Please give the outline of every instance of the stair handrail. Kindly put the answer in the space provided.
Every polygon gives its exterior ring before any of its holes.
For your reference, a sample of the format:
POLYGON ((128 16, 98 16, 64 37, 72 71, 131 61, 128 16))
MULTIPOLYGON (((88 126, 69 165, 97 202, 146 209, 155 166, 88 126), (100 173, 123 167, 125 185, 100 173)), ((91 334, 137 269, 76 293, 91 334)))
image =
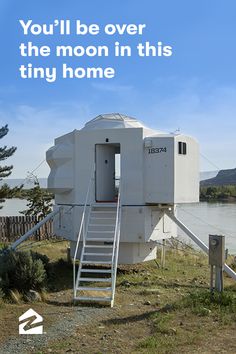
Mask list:
POLYGON ((118 261, 119 244, 120 240, 120 234, 121 214, 121 178, 120 180, 118 193, 117 204, 116 217, 116 221, 114 235, 114 244, 112 258, 112 303, 113 305, 115 291, 116 277, 116 273, 118 261))
POLYGON ((85 200, 82 216, 79 230, 77 238, 77 241, 73 259, 73 279, 74 291, 75 289, 75 285, 76 281, 75 276, 75 271, 76 259, 80 240, 82 232, 83 230, 83 243, 85 240, 85 231, 84 233, 85 227, 85 219, 86 209, 89 204, 91 207, 91 199, 89 202, 89 199, 91 191, 92 182, 94 179, 94 173, 95 169, 94 166, 93 166, 89 181, 88 187, 85 200))

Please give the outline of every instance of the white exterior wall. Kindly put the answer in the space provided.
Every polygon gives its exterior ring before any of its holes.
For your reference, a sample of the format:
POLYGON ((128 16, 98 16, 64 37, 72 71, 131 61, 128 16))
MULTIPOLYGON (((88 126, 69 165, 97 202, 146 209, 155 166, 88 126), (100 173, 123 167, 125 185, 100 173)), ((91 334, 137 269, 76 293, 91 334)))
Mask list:
POLYGON ((120 144, 121 167, 122 184, 121 203, 124 205, 128 204, 137 205, 144 204, 143 183, 143 128, 130 128, 128 129, 110 129, 87 131, 80 130, 76 132, 75 146, 76 154, 75 170, 74 172, 76 177, 75 182, 76 203, 84 203, 86 196, 87 188, 95 160, 95 144, 106 144, 106 139, 110 139, 107 144, 120 144))
MULTIPOLYGON (((122 206, 121 225, 121 233, 120 240, 121 242, 140 243, 144 243, 152 241, 156 241, 173 236, 176 236, 176 227, 167 216, 163 216, 163 211, 154 206, 122 206)), ((78 232, 80 225, 84 207, 82 206, 75 206, 72 208, 69 206, 64 206, 61 215, 57 215, 54 220, 54 232, 59 236, 64 237, 69 240, 73 241, 77 241, 78 232)))
POLYGON ((48 179, 48 187, 55 195, 55 204, 66 203, 73 203, 74 201, 75 190, 74 173, 75 160, 74 141, 74 131, 59 138, 55 139, 55 145, 48 150, 46 154, 46 158, 51 170, 48 179))
POLYGON ((173 203, 184 203, 199 202, 199 150, 198 143, 192 138, 184 135, 180 135, 175 137, 175 151, 174 174, 174 187, 175 193, 173 203), (178 141, 182 142, 186 142, 187 150, 186 155, 178 154, 178 141))
POLYGON ((144 154, 145 164, 145 202, 149 203, 172 204, 198 202, 199 200, 199 163, 198 158, 199 154, 198 149, 198 145, 194 139, 190 137, 182 135, 178 135, 166 136, 161 136, 149 137, 145 139, 145 145, 146 145, 144 154), (187 149, 186 155, 178 153, 178 142, 186 143, 187 149))
POLYGON ((173 137, 160 136, 160 137, 145 138, 152 142, 150 147, 145 147, 144 157, 145 161, 145 203, 162 203, 166 204, 173 203, 174 189, 174 141, 173 137))

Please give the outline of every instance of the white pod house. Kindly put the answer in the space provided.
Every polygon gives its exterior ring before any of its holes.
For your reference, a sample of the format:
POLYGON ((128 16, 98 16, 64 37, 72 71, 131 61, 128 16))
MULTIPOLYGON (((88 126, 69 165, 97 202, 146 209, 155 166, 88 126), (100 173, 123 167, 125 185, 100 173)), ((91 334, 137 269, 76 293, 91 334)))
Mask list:
MULTIPOLYGON (((109 241, 102 241, 101 234, 110 232, 118 226, 109 221, 109 215, 113 215, 111 208, 117 204, 117 194, 119 189, 120 207, 121 212, 119 228, 120 232, 118 264, 131 264, 155 259, 157 243, 164 239, 176 236, 176 226, 163 211, 176 204, 196 202, 199 200, 199 154, 198 143, 192 137, 181 134, 168 134, 148 128, 136 119, 120 114, 103 114, 85 124, 81 130, 76 130, 55 139, 55 145, 47 151, 46 158, 51 170, 48 179, 48 189, 55 194, 55 204, 62 207, 62 211, 54 220, 54 233, 70 241, 72 258, 74 255, 84 209, 85 215, 86 232, 91 233, 94 246, 109 245, 109 241), (93 205, 94 218, 88 213, 93 205), (93 224, 89 219, 94 219, 93 224)), ((80 259, 82 244, 82 237, 75 257, 80 259)))

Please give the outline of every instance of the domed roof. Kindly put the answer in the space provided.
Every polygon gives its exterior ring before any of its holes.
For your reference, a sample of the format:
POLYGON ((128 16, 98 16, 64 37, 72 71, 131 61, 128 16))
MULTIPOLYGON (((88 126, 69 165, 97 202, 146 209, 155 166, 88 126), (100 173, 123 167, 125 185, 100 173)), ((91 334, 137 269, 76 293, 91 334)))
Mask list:
POLYGON ((133 128, 143 128, 145 132, 145 135, 148 135, 157 133, 158 132, 154 130, 147 127, 141 122, 134 118, 118 113, 112 113, 108 114, 103 114, 98 116, 86 123, 84 127, 81 129, 86 130, 108 129, 133 128))

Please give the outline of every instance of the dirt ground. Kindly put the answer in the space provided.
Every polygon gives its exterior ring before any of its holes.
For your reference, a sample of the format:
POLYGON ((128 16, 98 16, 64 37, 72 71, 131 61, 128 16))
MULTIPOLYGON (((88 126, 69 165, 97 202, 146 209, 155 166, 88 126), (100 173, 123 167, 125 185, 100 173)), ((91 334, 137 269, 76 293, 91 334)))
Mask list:
MULTIPOLYGON (((230 302, 236 295, 235 283, 230 278, 225 278, 226 293, 230 296, 229 305, 206 305, 201 303, 201 293, 208 293, 209 279, 209 271, 206 258, 201 254, 194 255, 190 252, 180 251, 170 251, 166 257, 166 267, 162 270, 157 263, 153 261, 133 266, 120 267, 118 272, 115 304, 114 308, 98 306, 72 305, 72 290, 69 284, 64 283, 64 289, 56 289, 46 294, 43 302, 11 304, 7 303, 0 303, 1 330, 0 335, 0 353, 8 354, 21 353, 73 353, 84 354, 115 353, 236 353, 236 305, 230 302), (18 317, 30 307, 44 317, 44 335, 18 335, 18 317), (194 305, 188 300, 192 293, 199 293, 199 304, 194 305)), ((62 281, 66 275, 61 272, 62 281)))

